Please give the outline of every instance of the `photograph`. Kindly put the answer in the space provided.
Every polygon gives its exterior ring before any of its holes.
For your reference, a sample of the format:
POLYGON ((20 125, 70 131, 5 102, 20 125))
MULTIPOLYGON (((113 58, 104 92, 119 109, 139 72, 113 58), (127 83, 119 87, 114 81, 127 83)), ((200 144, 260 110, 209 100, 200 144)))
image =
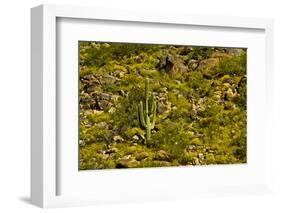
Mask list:
POLYGON ((247 164, 247 48, 233 47, 223 47, 162 44, 121 43, 94 41, 78 41, 79 51, 77 56, 79 61, 79 89, 79 125, 79 146, 79 170, 93 170, 108 169, 200 166, 234 164, 247 164))

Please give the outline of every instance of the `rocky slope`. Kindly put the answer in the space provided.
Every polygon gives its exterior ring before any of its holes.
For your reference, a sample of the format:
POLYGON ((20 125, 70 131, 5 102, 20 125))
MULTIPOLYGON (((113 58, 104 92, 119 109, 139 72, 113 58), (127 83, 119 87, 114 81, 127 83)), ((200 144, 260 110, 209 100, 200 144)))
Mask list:
POLYGON ((80 169, 134 168, 141 167, 176 166, 217 164, 246 163, 246 49, 241 49, 154 45, 116 44, 85 42, 80 42, 80 142, 80 169), (151 132, 151 140, 146 140, 145 130, 139 125, 137 115, 137 106, 139 102, 145 100, 145 78, 149 78, 150 92, 154 94, 157 105, 155 126, 151 132))

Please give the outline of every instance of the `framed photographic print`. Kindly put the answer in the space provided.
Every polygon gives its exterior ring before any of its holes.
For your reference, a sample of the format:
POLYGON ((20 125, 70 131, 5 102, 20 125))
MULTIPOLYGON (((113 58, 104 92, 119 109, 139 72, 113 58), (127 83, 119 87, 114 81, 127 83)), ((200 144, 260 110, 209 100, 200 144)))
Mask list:
POLYGON ((271 96, 273 72, 273 40, 272 36, 273 24, 271 19, 205 16, 199 16, 184 14, 165 14, 140 11, 119 11, 94 8, 43 5, 32 9, 32 49, 32 132, 31 193, 32 203, 41 207, 52 207, 124 202, 138 202, 148 200, 161 200, 205 196, 237 195, 270 192, 270 136, 272 100, 271 96))

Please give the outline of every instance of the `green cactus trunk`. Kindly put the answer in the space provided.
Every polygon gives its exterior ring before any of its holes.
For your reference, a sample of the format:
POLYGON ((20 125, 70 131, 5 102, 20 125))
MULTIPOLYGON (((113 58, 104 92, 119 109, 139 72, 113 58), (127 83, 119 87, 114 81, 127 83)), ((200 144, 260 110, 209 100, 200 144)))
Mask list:
POLYGON ((143 104, 143 103, 141 100, 138 106, 138 119, 141 127, 145 128, 146 132, 146 139, 149 140, 150 140, 151 136, 151 131, 154 127, 155 126, 156 110, 156 103, 155 98, 153 94, 150 95, 149 92, 149 81, 146 77, 145 84, 145 110, 143 104), (149 109, 149 97, 151 101, 151 106, 149 111, 149 109))

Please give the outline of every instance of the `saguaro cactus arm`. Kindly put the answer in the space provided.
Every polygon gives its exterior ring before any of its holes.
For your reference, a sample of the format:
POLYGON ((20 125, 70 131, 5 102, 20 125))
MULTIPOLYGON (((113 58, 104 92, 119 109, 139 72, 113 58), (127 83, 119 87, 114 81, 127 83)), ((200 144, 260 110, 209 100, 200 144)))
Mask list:
POLYGON ((144 127, 145 126, 146 126, 145 120, 144 117, 143 103, 141 100, 138 106, 138 116, 140 125, 144 127))
POLYGON ((151 128, 152 130, 155 126, 156 114, 156 103, 154 100, 152 103, 152 117, 153 115, 152 120, 151 128))
POLYGON ((149 94, 148 90, 149 88, 148 84, 148 80, 146 77, 145 82, 145 105, 146 103, 145 112, 146 121, 147 123, 147 119, 149 114, 148 105, 149 100, 149 96, 148 92, 149 94))

